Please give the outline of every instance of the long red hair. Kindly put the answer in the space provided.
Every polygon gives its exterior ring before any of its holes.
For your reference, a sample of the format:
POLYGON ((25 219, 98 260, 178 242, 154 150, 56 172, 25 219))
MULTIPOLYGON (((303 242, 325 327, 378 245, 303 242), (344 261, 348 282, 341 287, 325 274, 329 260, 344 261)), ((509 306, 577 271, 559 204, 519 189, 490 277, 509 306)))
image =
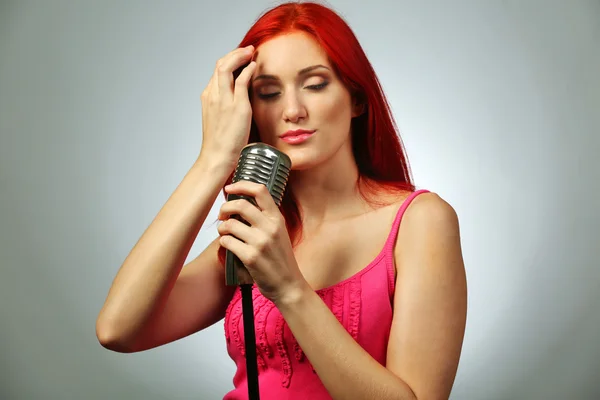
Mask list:
MULTIPOLYGON (((353 153, 358 167, 359 175, 357 186, 361 195, 369 204, 383 206, 390 204, 376 200, 381 192, 390 194, 411 192, 415 190, 408 161, 398 129, 379 81, 372 66, 353 32, 347 23, 334 11, 320 4, 309 2, 288 2, 275 7, 263 13, 249 30, 239 45, 241 48, 252 44, 255 49, 263 43, 279 35, 296 31, 307 33, 313 37, 328 54, 329 60, 339 78, 345 85, 353 96, 365 105, 364 113, 354 118, 351 124, 351 133, 353 153)), ((300 242, 302 235, 301 209, 294 198, 292 190, 286 190, 280 207, 292 243, 295 247, 300 242)), ((252 123, 248 143, 260 142, 256 125, 252 123)), ((225 263, 225 248, 221 246, 218 252, 220 262, 225 263)), ((226 183, 232 183, 233 172, 226 183)))

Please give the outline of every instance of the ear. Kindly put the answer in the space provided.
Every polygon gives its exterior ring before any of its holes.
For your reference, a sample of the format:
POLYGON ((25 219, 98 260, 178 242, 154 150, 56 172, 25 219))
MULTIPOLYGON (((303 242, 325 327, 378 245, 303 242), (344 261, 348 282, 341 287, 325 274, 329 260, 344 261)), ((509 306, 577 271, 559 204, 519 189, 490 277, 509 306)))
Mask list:
POLYGON ((362 96, 353 95, 352 108, 352 118, 358 117, 359 116, 365 113, 367 109, 367 105, 366 101, 362 100, 362 96))

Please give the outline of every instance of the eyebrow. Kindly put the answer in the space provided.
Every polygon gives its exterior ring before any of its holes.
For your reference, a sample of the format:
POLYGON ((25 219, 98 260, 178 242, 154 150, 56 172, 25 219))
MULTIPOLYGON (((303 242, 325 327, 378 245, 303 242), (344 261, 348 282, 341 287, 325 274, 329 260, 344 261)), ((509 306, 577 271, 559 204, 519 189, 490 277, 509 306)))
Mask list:
MULTIPOLYGON (((308 73, 316 69, 323 68, 329 70, 331 70, 329 68, 323 65, 319 64, 320 65, 315 65, 307 67, 302 69, 298 72, 298 76, 300 76, 308 73)), ((256 76, 253 80, 253 81, 262 80, 279 80, 278 76, 273 75, 261 74, 263 75, 256 76)))

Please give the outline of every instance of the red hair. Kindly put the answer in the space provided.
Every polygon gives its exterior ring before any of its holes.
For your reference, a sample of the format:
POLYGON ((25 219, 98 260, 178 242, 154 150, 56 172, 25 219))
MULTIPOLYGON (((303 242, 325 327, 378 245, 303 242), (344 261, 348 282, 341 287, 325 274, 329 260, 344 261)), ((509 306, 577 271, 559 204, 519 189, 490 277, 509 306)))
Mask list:
MULTIPOLYGON (((249 30, 239 45, 241 48, 252 44, 255 49, 263 43, 279 35, 294 32, 302 32, 311 35, 327 53, 330 62, 339 78, 354 97, 365 105, 363 114, 354 118, 351 124, 352 149, 358 167, 359 177, 356 183, 361 195, 368 203, 382 206, 390 204, 376 201, 377 195, 382 192, 389 193, 411 192, 415 190, 406 154, 387 100, 373 68, 352 30, 342 18, 332 10, 322 5, 311 2, 288 2, 275 7, 263 13, 249 30)), ((288 233, 294 247, 298 244, 302 236, 302 225, 301 210, 294 197, 292 190, 286 190, 280 209, 285 219, 288 233)), ((248 143, 260 142, 256 125, 252 123, 248 143)), ((225 249, 221 246, 218 253, 220 261, 225 264, 225 249)), ((226 183, 232 183, 233 172, 226 183)))

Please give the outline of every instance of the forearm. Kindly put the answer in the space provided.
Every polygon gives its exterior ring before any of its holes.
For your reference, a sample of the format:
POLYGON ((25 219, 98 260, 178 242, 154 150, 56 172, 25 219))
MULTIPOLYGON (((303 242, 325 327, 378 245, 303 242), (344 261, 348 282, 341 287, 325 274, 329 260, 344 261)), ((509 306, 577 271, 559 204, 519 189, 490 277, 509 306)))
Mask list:
POLYGON ((199 159, 189 171, 130 252, 115 277, 97 321, 97 334, 107 341, 116 340, 125 343, 134 339, 149 321, 157 308, 164 303, 179 274, 194 241, 227 177, 224 172, 219 172, 219 164, 213 161, 199 159))
POLYGON ((287 299, 276 304, 293 334, 329 393, 336 400, 348 399, 357 400, 366 399, 393 400, 415 400, 415 396, 409 386, 398 377, 378 362, 356 342, 336 318, 319 296, 312 289, 308 288, 297 293, 293 299, 287 299))

